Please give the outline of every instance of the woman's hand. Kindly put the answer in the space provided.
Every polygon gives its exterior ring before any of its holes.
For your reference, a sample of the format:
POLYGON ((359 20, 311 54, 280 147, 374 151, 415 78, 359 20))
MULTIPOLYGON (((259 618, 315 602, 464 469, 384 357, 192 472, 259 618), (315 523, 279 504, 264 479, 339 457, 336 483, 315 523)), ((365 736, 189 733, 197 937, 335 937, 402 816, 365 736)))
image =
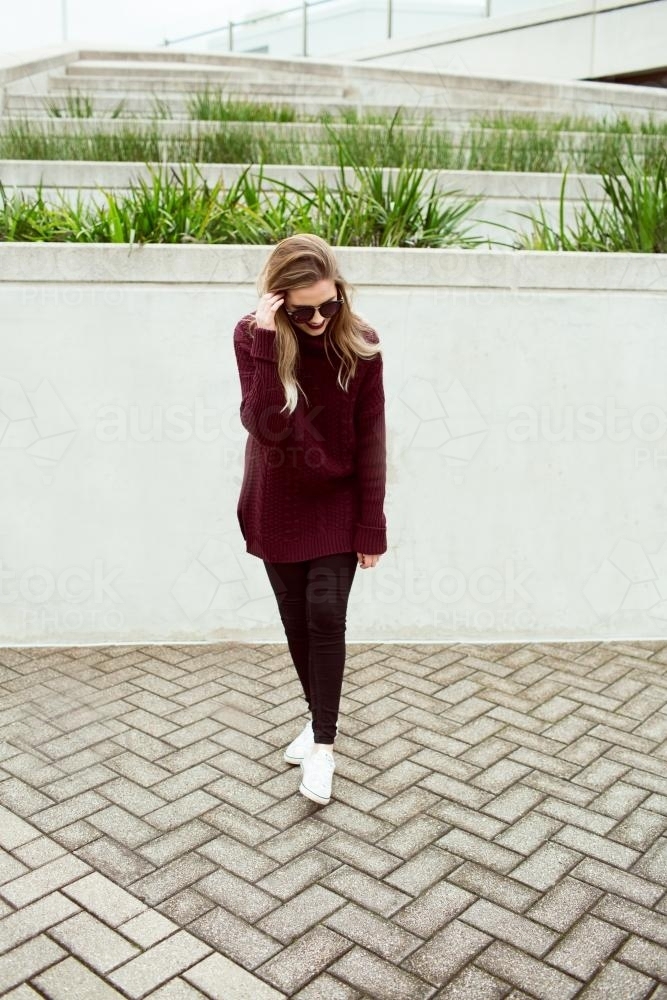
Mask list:
POLYGON ((362 569, 371 568, 375 566, 380 558, 380 554, 364 554, 357 552, 357 556, 359 561, 359 565, 362 569))
POLYGON ((255 314, 257 326, 264 329, 275 330, 275 314, 284 301, 284 297, 278 292, 269 292, 262 296, 257 307, 255 314))

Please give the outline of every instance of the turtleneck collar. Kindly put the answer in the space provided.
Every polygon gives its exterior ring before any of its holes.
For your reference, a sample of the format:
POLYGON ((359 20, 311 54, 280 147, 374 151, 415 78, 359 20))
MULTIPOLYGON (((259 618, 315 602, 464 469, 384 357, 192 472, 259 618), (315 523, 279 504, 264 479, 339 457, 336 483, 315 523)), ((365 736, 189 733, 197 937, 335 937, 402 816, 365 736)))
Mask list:
POLYGON ((296 324, 291 323, 293 329, 297 337, 300 348, 311 349, 314 351, 324 352, 325 348, 325 340, 328 334, 328 325, 321 334, 313 335, 301 330, 296 324))

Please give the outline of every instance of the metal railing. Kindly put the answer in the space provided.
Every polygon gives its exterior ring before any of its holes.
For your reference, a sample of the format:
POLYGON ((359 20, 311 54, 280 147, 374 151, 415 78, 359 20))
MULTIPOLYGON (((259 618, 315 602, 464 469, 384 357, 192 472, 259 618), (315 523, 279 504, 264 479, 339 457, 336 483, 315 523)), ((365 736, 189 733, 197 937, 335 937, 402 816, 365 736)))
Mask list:
MULTIPOLYGON (((302 56, 308 56, 308 9, 330 3, 335 0, 304 0, 301 4, 262 15, 237 21, 230 20, 224 26, 172 39, 164 39, 163 43, 164 47, 226 31, 228 38, 228 51, 234 52, 234 29, 251 25, 255 25, 265 21, 275 20, 280 15, 302 12, 302 56)), ((393 28, 393 0, 387 0, 386 29, 386 38, 391 40, 393 28)), ((485 0, 487 9, 487 17, 490 12, 490 6, 491 0, 485 0)))

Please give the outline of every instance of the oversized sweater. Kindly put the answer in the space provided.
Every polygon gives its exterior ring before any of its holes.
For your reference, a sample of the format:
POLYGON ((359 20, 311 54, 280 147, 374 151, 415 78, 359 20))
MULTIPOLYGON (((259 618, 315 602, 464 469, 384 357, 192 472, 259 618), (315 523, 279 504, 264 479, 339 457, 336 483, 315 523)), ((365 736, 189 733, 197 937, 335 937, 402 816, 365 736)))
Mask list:
MULTIPOLYGON (((299 390, 295 413, 280 412, 285 402, 284 390, 278 375, 276 331, 256 327, 253 336, 248 327, 253 314, 247 314, 235 325, 234 344, 241 386, 240 420, 248 432, 245 450, 243 479, 236 511, 247 552, 269 562, 293 562, 348 551, 379 555, 387 550, 384 504, 386 476, 386 441, 382 354, 370 359, 358 358, 355 376, 351 379, 346 393, 337 382, 339 361, 329 342, 329 359, 324 346, 328 328, 320 335, 310 335, 292 324, 299 346, 296 375, 308 398, 307 404, 299 390)), ((373 329, 364 335, 370 342, 380 343, 373 329)))

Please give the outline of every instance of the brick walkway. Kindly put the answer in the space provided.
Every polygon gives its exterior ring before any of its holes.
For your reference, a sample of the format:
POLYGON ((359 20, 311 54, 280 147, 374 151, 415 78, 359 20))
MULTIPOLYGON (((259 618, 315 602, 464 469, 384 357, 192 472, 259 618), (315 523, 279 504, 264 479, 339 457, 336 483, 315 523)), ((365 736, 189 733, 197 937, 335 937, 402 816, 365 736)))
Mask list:
POLYGON ((282 749, 303 726, 303 702, 286 644, 0 649, 0 994, 18 1000, 104 1000, 151 997, 161 1000, 268 1000, 285 996, 308 1000, 474 1000, 665 999, 667 970, 667 642, 408 646, 349 644, 332 801, 322 808, 299 795, 300 769, 283 763, 282 749))

